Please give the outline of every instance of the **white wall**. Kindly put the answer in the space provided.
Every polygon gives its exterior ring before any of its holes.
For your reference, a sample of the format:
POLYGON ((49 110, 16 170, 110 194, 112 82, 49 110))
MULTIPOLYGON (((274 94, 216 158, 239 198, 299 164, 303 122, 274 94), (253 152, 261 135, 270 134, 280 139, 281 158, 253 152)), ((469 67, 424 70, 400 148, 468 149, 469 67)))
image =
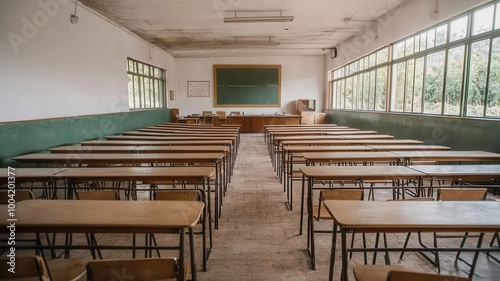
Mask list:
MULTIPOLYGON (((331 59, 327 54, 325 57, 325 67, 330 70, 335 69, 375 50, 414 33, 443 21, 481 4, 491 2, 490 0, 438 0, 438 9, 439 13, 437 19, 431 19, 430 15, 435 9, 435 0, 413 0, 406 5, 390 18, 380 20, 378 26, 378 40, 375 39, 375 29, 370 29, 350 40, 337 46, 338 54, 337 58, 331 59)), ((393 9, 398 3, 405 2, 401 0, 396 0, 392 1, 387 1, 387 6, 385 10, 373 11, 372 15, 381 16, 386 12, 393 9)))
POLYGON ((70 23, 70 16, 74 10, 74 1, 66 0, 46 0, 20 1, 0 0, 0 122, 92 114, 96 114, 128 111, 128 96, 126 66, 128 57, 132 58, 166 69, 168 74, 167 82, 170 89, 175 89, 175 59, 167 53, 153 46, 152 58, 149 58, 149 44, 84 7, 78 6, 77 13, 79 20, 76 25, 70 23))
POLYGON ((324 100, 325 95, 324 80, 324 60, 322 56, 294 56, 292 57, 285 56, 281 57, 238 57, 216 58, 180 58, 176 60, 176 69, 177 87, 175 97, 175 107, 179 108, 181 116, 193 113, 200 113, 204 110, 210 110, 215 111, 220 110, 228 112, 232 111, 243 111, 245 115, 254 114, 274 114, 275 112, 284 113, 296 113, 296 99, 316 99, 316 111, 320 112, 324 110, 324 100), (213 98, 213 64, 266 64, 281 65, 281 108, 235 108, 221 107, 215 108, 213 98), (210 81, 210 97, 187 97, 187 81, 210 81))

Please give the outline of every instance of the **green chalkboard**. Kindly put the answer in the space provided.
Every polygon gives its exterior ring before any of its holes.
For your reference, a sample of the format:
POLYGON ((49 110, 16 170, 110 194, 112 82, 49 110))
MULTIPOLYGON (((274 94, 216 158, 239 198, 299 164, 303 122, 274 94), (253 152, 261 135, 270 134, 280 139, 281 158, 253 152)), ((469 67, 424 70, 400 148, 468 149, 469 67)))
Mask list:
POLYGON ((280 107, 281 87, 281 65, 214 65, 214 107, 280 107))

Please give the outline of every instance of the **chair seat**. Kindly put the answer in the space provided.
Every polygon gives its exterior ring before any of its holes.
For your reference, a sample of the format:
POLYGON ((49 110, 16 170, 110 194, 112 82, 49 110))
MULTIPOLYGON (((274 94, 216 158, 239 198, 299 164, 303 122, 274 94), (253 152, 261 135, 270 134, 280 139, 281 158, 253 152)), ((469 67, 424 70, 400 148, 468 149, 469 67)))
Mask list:
MULTIPOLYGON (((322 204, 319 215, 320 215, 319 219, 332 219, 332 217, 324 205, 325 204, 322 204)), ((313 218, 318 219, 318 205, 313 205, 313 209, 312 214, 313 218)))
POLYGON ((386 281, 390 271, 411 271, 408 267, 401 265, 357 265, 353 267, 353 270, 356 281, 386 281))
POLYGON ((55 281, 76 281, 85 280, 86 272, 86 261, 82 260, 70 259, 55 259, 51 260, 48 260, 48 266, 50 269, 52 274, 55 281))

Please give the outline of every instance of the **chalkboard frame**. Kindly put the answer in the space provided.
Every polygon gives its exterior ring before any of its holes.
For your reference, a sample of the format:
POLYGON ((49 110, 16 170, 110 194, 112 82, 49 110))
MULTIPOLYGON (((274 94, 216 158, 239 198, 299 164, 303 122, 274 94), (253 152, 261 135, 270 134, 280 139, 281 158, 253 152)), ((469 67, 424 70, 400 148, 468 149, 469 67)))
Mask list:
POLYGON ((251 107, 255 108, 266 107, 281 107, 281 65, 213 65, 214 87, 213 85, 214 93, 214 107, 251 107), (217 92, 218 86, 217 74, 217 70, 222 68, 247 69, 275 69, 278 71, 278 75, 276 83, 278 84, 277 91, 277 103, 268 104, 260 103, 255 103, 235 104, 219 103, 218 98, 217 92))

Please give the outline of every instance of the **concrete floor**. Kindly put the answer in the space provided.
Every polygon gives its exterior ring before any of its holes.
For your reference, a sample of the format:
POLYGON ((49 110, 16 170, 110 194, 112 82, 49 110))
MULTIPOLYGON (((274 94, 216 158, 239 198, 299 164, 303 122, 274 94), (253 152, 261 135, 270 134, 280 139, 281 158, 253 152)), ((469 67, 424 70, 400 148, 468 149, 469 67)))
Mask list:
MULTIPOLYGON (((306 235, 299 235, 300 200, 300 183, 294 182, 294 208, 291 212, 285 204, 285 193, 274 172, 261 134, 242 134, 240 147, 235 167, 234 174, 224 201, 223 211, 218 230, 214 231, 214 247, 209 261, 207 273, 202 271, 201 254, 201 237, 196 237, 196 256, 199 281, 233 281, 237 280, 268 281, 277 281, 328 280, 328 273, 331 239, 331 234, 316 234, 316 245, 317 259, 316 270, 311 270, 306 248, 306 235)), ((500 265, 482 253, 473 280, 500 280, 500 265)), ((443 274, 467 276, 469 268, 464 262, 454 263, 454 253, 441 253, 440 258, 443 274)), ((418 254, 406 253, 401 263, 414 269, 430 272, 437 272, 436 268, 431 265, 418 254)), ((98 235, 99 244, 130 244, 131 235, 107 235, 98 235)), ((391 245, 402 245, 407 234, 389 234, 388 238, 391 245)), ((131 258, 131 252, 108 252, 103 253, 107 258, 131 258)), ((174 235, 158 235, 158 242, 162 244, 177 243, 174 235)), ((376 190, 376 200, 387 200, 390 195, 388 191, 376 190)), ((73 251, 71 257, 85 259, 90 257, 87 251, 73 251)), ((355 254, 349 265, 363 264, 363 254, 355 254)), ((315 224, 316 229, 321 228, 329 230, 332 226, 331 220, 315 224)), ((442 245, 456 246, 460 242, 447 239, 442 245)), ((390 260, 393 264, 398 262, 398 253, 393 253, 390 260)), ((374 235, 367 235, 368 245, 374 245, 374 235)), ((339 280, 340 262, 337 262, 335 280, 339 280)), ((75 243, 85 243, 83 239, 76 236, 75 243)), ((489 243, 492 235, 487 235, 484 243, 489 243)), ((432 236, 426 235, 425 240, 430 243, 432 236)), ((360 246, 361 234, 355 241, 360 246)), ((471 255, 463 254, 464 258, 470 260, 471 255)), ((378 263, 383 263, 382 256, 379 255, 378 263)), ((349 280, 354 280, 350 269, 349 280)), ((174 252, 161 255, 178 255, 174 252)), ((410 245, 417 245, 413 238, 410 245)), ((339 254, 336 261, 340 261, 339 254)), ((371 253, 368 258, 371 262, 371 253)))

